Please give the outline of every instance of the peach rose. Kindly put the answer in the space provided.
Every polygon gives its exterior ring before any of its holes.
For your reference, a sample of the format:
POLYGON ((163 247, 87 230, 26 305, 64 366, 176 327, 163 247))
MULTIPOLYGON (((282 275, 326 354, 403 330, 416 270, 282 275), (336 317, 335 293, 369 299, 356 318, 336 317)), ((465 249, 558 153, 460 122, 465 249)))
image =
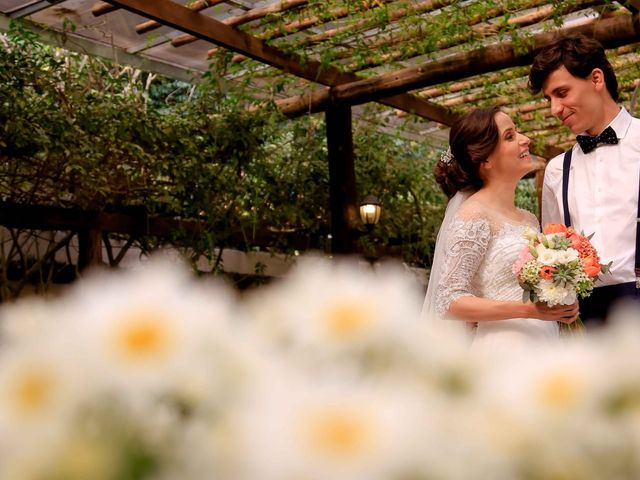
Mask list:
POLYGON ((582 244, 582 240, 584 237, 579 234, 571 227, 569 227, 566 231, 566 237, 571 243, 573 248, 579 251, 582 244))
POLYGON ((553 273, 556 269, 555 267, 547 265, 545 265, 540 269, 539 274, 542 279, 548 280, 552 280, 553 278, 553 273))
POLYGON ((567 228, 565 225, 561 224, 547 224, 544 226, 543 233, 546 234, 565 233, 567 232, 567 228))
POLYGON ((601 269, 601 265, 595 257, 591 256, 588 256, 581 259, 582 264, 585 272, 589 277, 594 277, 600 273, 601 269))

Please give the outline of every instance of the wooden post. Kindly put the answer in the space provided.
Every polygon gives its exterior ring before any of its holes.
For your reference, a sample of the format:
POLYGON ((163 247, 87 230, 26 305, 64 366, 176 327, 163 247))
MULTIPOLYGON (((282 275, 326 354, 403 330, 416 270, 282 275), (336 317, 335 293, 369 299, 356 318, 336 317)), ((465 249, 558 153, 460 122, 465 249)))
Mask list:
POLYGON ((78 230, 79 251, 78 254, 78 270, 83 271, 88 267, 102 264, 102 234, 99 229, 91 228, 78 230))
POLYGON ((332 106, 326 112, 326 123, 329 167, 330 195, 331 229, 332 240, 331 245, 331 252, 335 254, 347 254, 354 253, 354 237, 353 233, 357 220, 355 177, 352 130, 351 106, 332 106))

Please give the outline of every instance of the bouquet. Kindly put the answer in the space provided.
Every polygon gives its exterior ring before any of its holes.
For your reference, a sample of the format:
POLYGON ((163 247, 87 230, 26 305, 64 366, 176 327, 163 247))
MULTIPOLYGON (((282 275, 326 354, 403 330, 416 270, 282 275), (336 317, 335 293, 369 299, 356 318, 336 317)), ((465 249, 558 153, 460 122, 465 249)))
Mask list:
MULTIPOLYGON (((596 250, 590 242, 590 237, 562 224, 546 224, 541 234, 529 228, 525 230, 524 235, 528 242, 521 252, 512 269, 523 289, 523 301, 544 302, 549 306, 574 304, 579 298, 589 297, 600 275, 610 270, 611 262, 603 266, 596 250)), ((572 324, 559 324, 565 333, 579 331, 584 328, 579 318, 572 324)))

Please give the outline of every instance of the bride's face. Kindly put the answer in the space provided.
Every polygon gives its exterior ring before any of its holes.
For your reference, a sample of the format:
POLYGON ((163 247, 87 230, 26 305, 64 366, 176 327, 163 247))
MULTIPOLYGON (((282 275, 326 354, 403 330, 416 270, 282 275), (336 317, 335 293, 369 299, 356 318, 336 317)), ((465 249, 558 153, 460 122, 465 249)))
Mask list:
POLYGON ((520 178, 529 172, 533 170, 534 166, 529 150, 530 139, 526 136, 518 132, 515 125, 508 115, 502 112, 498 112, 494 118, 499 131, 499 142, 496 148, 488 158, 488 162, 491 172, 486 172, 492 175, 496 175, 514 177, 520 178))

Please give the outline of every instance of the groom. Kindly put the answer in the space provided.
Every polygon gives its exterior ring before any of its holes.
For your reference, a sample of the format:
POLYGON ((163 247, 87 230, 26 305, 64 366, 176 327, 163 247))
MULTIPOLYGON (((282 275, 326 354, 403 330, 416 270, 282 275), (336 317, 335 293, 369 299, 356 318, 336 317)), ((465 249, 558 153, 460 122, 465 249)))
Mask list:
POLYGON ((577 143, 567 152, 552 159, 546 167, 542 198, 542 225, 549 223, 563 223, 587 234, 593 234, 592 242, 604 263, 612 261, 611 274, 604 274, 590 297, 580 301, 580 316, 588 327, 604 323, 611 307, 623 298, 640 299, 637 283, 640 272, 640 231, 638 227, 640 175, 640 120, 633 117, 616 103, 618 96, 617 79, 600 43, 584 36, 565 34, 536 54, 529 76, 529 86, 534 93, 542 92, 550 103, 551 113, 577 135, 577 143))

